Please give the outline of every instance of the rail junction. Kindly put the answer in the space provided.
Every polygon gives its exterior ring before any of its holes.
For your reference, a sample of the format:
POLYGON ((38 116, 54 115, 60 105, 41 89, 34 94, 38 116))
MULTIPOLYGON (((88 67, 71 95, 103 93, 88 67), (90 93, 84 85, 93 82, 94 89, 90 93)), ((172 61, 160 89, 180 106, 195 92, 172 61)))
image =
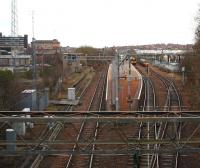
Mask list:
MULTIPOLYGON (((198 137, 200 126, 199 127, 200 117, 200 112, 187 112, 189 111, 179 112, 176 111, 172 112, 167 111, 157 112, 146 111, 144 112, 139 111, 135 112, 72 112, 69 114, 63 116, 63 112, 51 112, 56 115, 52 118, 45 118, 40 115, 44 114, 37 112, 32 112, 33 118, 9 117, 4 114, 4 117, 0 117, 0 122, 8 124, 14 122, 33 122, 40 125, 45 125, 48 123, 55 123, 55 125, 51 131, 52 133, 50 137, 55 137, 57 134, 57 125, 61 125, 60 132, 65 131, 64 128, 68 128, 70 134, 70 128, 76 128, 78 123, 82 123, 82 128, 73 133, 74 135, 78 135, 80 137, 71 137, 67 134, 65 139, 45 138, 41 140, 37 139, 33 140, 23 139, 18 139, 17 141, 13 142, 0 141, 1 150, 0 153, 1 156, 10 155, 34 156, 39 154, 43 156, 53 155, 54 156, 65 156, 68 167, 72 167, 75 165, 74 160, 76 161, 76 164, 81 163, 84 167, 95 164, 97 165, 102 158, 109 157, 114 157, 121 158, 123 161, 122 167, 126 162, 132 165, 137 165, 143 167, 140 165, 156 164, 157 166, 168 163, 170 162, 165 157, 172 158, 172 153, 175 160, 176 154, 183 155, 200 152, 199 144, 200 140, 198 137), (184 128, 188 125, 194 126, 190 133, 183 135, 179 138, 180 132, 184 132, 184 128), (11 145, 15 144, 17 147, 17 151, 9 151, 2 149, 7 145, 11 145), (63 145, 67 146, 69 148, 62 149, 63 145), (166 128, 166 124, 167 124, 170 128, 166 128), (95 128, 91 126, 96 124, 95 128), (147 133, 147 129, 151 130, 147 133), (181 122, 182 127, 179 126, 181 122), (110 133, 112 137, 109 136, 110 133)), ((179 164, 172 160, 171 161, 169 167, 172 165, 179 164)), ((22 112, 14 112, 18 114, 22 112)))
MULTIPOLYGON (((130 63, 126 63, 124 58, 123 67, 114 73, 114 77, 120 78, 119 84, 114 82, 112 74, 111 77, 110 92, 119 90, 118 98, 126 92, 128 96, 123 98, 123 101, 104 101, 109 99, 108 90, 109 86, 108 73, 108 65, 98 66, 95 75, 91 79, 83 77, 76 83, 72 86, 77 90, 76 96, 80 98, 78 106, 68 105, 64 105, 60 111, 41 111, 29 112, 30 118, 23 117, 28 113, 19 111, 5 112, 1 111, 0 124, 1 122, 0 130, 10 127, 14 123, 34 123, 35 127, 28 130, 28 135, 22 136, 18 135, 15 141, 0 140, 0 156, 6 156, 15 157, 20 156, 24 158, 20 167, 42 168, 49 167, 81 168, 122 167, 127 168, 131 167, 140 168, 177 168, 183 165, 183 161, 188 155, 199 154, 200 150, 199 144, 200 144, 200 111, 189 111, 184 109, 183 101, 179 90, 176 83, 171 79, 159 73, 152 67, 147 68, 137 65, 135 70, 130 63), (119 103, 116 109, 112 109, 111 103, 119 103), (133 103, 138 103, 137 111, 133 110, 133 103), (15 150, 6 150, 11 146, 15 146, 15 150), (125 68, 128 68, 128 73, 123 73, 125 68), (133 76, 136 74, 141 74, 140 78, 133 76), (133 86, 140 90, 141 91, 134 91, 133 86), (118 84, 124 89, 120 91, 118 84), (133 92, 138 95, 134 98, 133 92), (141 87, 135 87, 134 84, 136 84, 141 87), (123 107, 123 111, 117 110, 123 107), (126 112, 124 108, 130 108, 126 112), (116 86, 112 88, 113 82, 116 86), (132 72, 137 70, 137 73, 132 72)), ((116 94, 109 97, 115 98, 116 94)))

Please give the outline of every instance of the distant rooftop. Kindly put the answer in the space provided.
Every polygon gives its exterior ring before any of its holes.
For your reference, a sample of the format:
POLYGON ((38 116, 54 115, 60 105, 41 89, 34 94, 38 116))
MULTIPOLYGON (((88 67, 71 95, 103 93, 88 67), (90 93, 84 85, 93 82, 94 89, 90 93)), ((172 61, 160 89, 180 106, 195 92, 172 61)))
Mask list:
POLYGON ((35 40, 34 43, 47 43, 58 42, 58 43, 60 42, 56 39, 52 39, 54 40, 35 40))

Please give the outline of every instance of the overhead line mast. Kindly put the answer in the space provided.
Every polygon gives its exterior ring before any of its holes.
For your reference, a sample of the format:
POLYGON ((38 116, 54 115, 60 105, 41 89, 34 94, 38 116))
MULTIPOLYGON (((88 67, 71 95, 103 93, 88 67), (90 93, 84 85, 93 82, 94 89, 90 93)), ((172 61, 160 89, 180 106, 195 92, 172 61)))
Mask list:
POLYGON ((12 0, 11 3, 11 36, 13 37, 17 37, 18 35, 18 20, 17 5, 17 0, 12 0))

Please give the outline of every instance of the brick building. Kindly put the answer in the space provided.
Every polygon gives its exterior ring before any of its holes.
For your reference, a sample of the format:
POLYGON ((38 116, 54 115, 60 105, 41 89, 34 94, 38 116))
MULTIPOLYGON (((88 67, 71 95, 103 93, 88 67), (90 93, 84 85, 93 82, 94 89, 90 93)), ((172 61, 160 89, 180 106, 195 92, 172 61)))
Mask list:
POLYGON ((37 60, 36 58, 37 65, 38 64, 55 64, 55 59, 59 58, 61 53, 60 48, 60 42, 56 39, 52 39, 54 40, 36 40, 33 42, 32 43, 32 49, 33 47, 36 55, 37 60))

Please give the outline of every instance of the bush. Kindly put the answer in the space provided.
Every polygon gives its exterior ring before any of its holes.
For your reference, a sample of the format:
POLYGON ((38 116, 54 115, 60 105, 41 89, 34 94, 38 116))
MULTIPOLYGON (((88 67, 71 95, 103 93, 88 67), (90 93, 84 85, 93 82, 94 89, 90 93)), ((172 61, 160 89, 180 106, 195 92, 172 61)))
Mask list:
POLYGON ((24 73, 23 77, 27 79, 32 79, 33 77, 33 72, 34 71, 30 70, 25 72, 24 73))
POLYGON ((6 82, 14 79, 14 75, 13 75, 12 71, 8 70, 2 71, 4 70, 0 70, 0 82, 6 82))

